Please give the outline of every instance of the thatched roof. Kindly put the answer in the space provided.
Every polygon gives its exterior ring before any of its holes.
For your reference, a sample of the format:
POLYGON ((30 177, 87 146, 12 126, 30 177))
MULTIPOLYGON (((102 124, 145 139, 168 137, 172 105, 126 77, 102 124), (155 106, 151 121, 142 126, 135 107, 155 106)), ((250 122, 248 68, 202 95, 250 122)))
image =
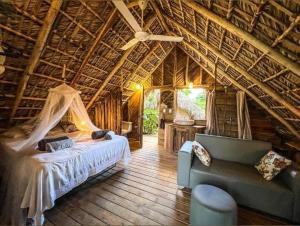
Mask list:
MULTIPOLYGON (((173 43, 161 42, 146 42, 138 44, 135 48, 125 51, 118 49, 134 36, 132 29, 109 1, 89 0, 70 0, 66 1, 56 0, 12 0, 14 7, 8 11, 12 16, 2 16, 0 25, 4 42, 21 50, 22 56, 6 59, 6 72, 0 76, 0 103, 2 124, 7 122, 26 119, 36 114, 41 108, 48 89, 61 83, 62 66, 66 64, 66 81, 82 91, 82 97, 88 108, 92 107, 94 103, 105 97, 106 93, 114 90, 123 83, 124 89, 123 95, 124 101, 132 92, 131 84, 145 82, 173 48, 173 43)), ((299 91, 300 61, 299 55, 300 49, 300 3, 292 0, 275 1, 245 0, 200 0, 194 1, 172 0, 152 0, 144 13, 147 29, 156 34, 168 33, 182 35, 185 41, 177 45, 221 83, 229 86, 233 86, 246 91, 249 96, 299 138, 300 124, 300 95, 299 91)), ((141 12, 136 1, 126 1, 135 17, 141 20, 141 12)))

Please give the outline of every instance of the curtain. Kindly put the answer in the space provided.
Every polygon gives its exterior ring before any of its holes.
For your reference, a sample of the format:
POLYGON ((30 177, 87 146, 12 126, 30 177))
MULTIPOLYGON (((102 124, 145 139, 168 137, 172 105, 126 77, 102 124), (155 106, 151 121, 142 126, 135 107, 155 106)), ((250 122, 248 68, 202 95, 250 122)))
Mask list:
POLYGON ((245 139, 252 140, 251 128, 250 123, 250 117, 247 104, 245 92, 241 91, 238 91, 236 95, 237 101, 237 112, 238 132, 238 137, 241 139, 245 139))
POLYGON ((216 104, 216 93, 214 90, 210 92, 209 91, 207 92, 206 109, 206 132, 209 134, 215 135, 219 135, 219 130, 217 113, 216 104))

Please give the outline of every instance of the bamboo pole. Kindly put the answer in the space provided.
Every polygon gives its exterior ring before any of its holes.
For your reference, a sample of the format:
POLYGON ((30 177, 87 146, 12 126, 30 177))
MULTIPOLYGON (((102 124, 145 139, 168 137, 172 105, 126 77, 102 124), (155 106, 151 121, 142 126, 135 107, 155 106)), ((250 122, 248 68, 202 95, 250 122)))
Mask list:
MULTIPOLYGON (((141 69, 143 64, 148 60, 149 56, 151 56, 156 50, 156 49, 160 47, 160 43, 158 41, 157 43, 148 54, 144 57, 142 61, 135 69, 131 74, 129 77, 130 78, 136 74, 139 69, 141 69)), ((129 80, 127 80, 124 85, 125 86, 127 86, 129 82, 129 80)), ((133 79, 135 78, 133 77, 132 77, 133 79)))
POLYGON ((107 21, 103 26, 103 27, 97 36, 93 43, 89 49, 87 54, 86 55, 73 79, 71 83, 71 86, 75 86, 74 85, 78 80, 84 68, 87 64, 90 58, 93 54, 95 51, 97 46, 102 39, 105 34, 111 25, 117 14, 117 10, 115 9, 114 9, 107 21))
MULTIPOLYGON (((125 52, 121 58, 110 73, 108 75, 101 85, 98 90, 89 102, 86 107, 88 109, 91 107, 96 100, 97 98, 103 90, 110 80, 115 74, 122 66, 132 52, 136 46, 133 46, 133 47, 125 51, 125 52)), ((144 28, 146 31, 151 26, 154 21, 156 17, 154 15, 147 23, 144 28)))
MULTIPOLYGON (((221 70, 217 68, 216 70, 216 74, 220 73, 219 74, 224 77, 228 80, 235 86, 239 89, 243 91, 255 101, 264 109, 270 114, 287 128, 293 134, 299 139, 300 139, 300 135, 298 131, 288 122, 277 113, 274 111, 262 101, 246 88, 241 85, 232 78, 227 74, 221 70)), ((214 63, 210 61, 208 57, 203 54, 197 49, 188 43, 184 41, 183 43, 191 50, 197 54, 208 66, 212 68, 214 67, 214 63)), ((215 76, 211 71, 206 68, 205 64, 202 64, 190 54, 183 48, 180 45, 179 47, 187 54, 205 70, 209 74, 213 77, 215 77, 215 76)))
POLYGON ((14 117, 18 107, 22 99, 25 90, 29 79, 31 74, 32 74, 38 63, 38 61, 43 50, 46 44, 48 36, 51 30, 53 24, 57 16, 63 1, 64 0, 53 0, 48 11, 42 27, 40 31, 30 58, 27 65, 20 82, 17 91, 17 95, 10 116, 10 123, 14 117))
POLYGON ((221 52, 216 48, 212 46, 198 37, 198 36, 194 34, 172 19, 168 17, 167 17, 169 21, 170 21, 178 27, 187 34, 194 38, 198 42, 208 50, 210 51, 226 63, 226 64, 234 69, 242 75, 248 80, 260 87, 263 91, 275 100, 283 105, 289 110, 297 116, 300 117, 300 111, 294 106, 288 102, 283 98, 275 91, 265 84, 257 79, 231 60, 224 56, 222 52, 221 52))
POLYGON ((300 66, 272 48, 256 38, 256 37, 244 31, 225 19, 217 15, 211 11, 205 8, 193 1, 185 1, 184 3, 198 13, 206 17, 215 23, 237 36, 254 46, 264 53, 268 53, 266 54, 280 64, 288 68, 296 74, 300 75, 300 66))

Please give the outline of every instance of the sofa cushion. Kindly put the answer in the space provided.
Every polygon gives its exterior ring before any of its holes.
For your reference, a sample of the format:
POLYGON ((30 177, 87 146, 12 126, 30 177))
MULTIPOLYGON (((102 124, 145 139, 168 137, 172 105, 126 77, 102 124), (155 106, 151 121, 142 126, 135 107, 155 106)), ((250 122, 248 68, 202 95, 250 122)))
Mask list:
POLYGON ((208 152, 199 142, 195 141, 194 141, 192 145, 193 151, 198 158, 201 162, 204 165, 208 167, 210 166, 211 162, 211 158, 209 153, 208 152))
POLYGON ((222 188, 231 194, 238 204, 244 205, 256 209, 278 216, 290 219, 292 216, 291 210, 293 206, 293 193, 276 178, 272 181, 265 181, 253 166, 227 161, 213 159, 210 168, 206 167, 196 158, 194 158, 190 174, 190 185, 192 188, 199 184, 210 184, 222 188), (278 206, 279 202, 281 206, 278 206))
POLYGON ((242 163, 254 166, 267 152, 267 151, 271 150, 271 144, 267 142, 251 140, 241 140, 241 139, 210 135, 200 134, 196 134, 195 138, 210 154, 212 158, 242 163))
POLYGON ((255 167, 258 171, 263 177, 265 179, 268 181, 272 180, 272 179, 284 169, 288 166, 292 164, 292 161, 280 155, 273 151, 269 151, 260 161, 255 167))

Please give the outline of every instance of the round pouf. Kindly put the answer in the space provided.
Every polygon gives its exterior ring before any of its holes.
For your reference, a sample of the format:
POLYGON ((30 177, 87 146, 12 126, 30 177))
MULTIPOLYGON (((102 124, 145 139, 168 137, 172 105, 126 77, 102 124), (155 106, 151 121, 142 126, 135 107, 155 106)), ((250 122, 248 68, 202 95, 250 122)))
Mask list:
POLYGON ((203 225, 207 226, 226 225, 237 225, 237 206, 235 201, 228 193, 221 189, 211 185, 197 185, 192 191, 192 196, 190 210, 190 224, 193 226, 199 226, 203 225))

